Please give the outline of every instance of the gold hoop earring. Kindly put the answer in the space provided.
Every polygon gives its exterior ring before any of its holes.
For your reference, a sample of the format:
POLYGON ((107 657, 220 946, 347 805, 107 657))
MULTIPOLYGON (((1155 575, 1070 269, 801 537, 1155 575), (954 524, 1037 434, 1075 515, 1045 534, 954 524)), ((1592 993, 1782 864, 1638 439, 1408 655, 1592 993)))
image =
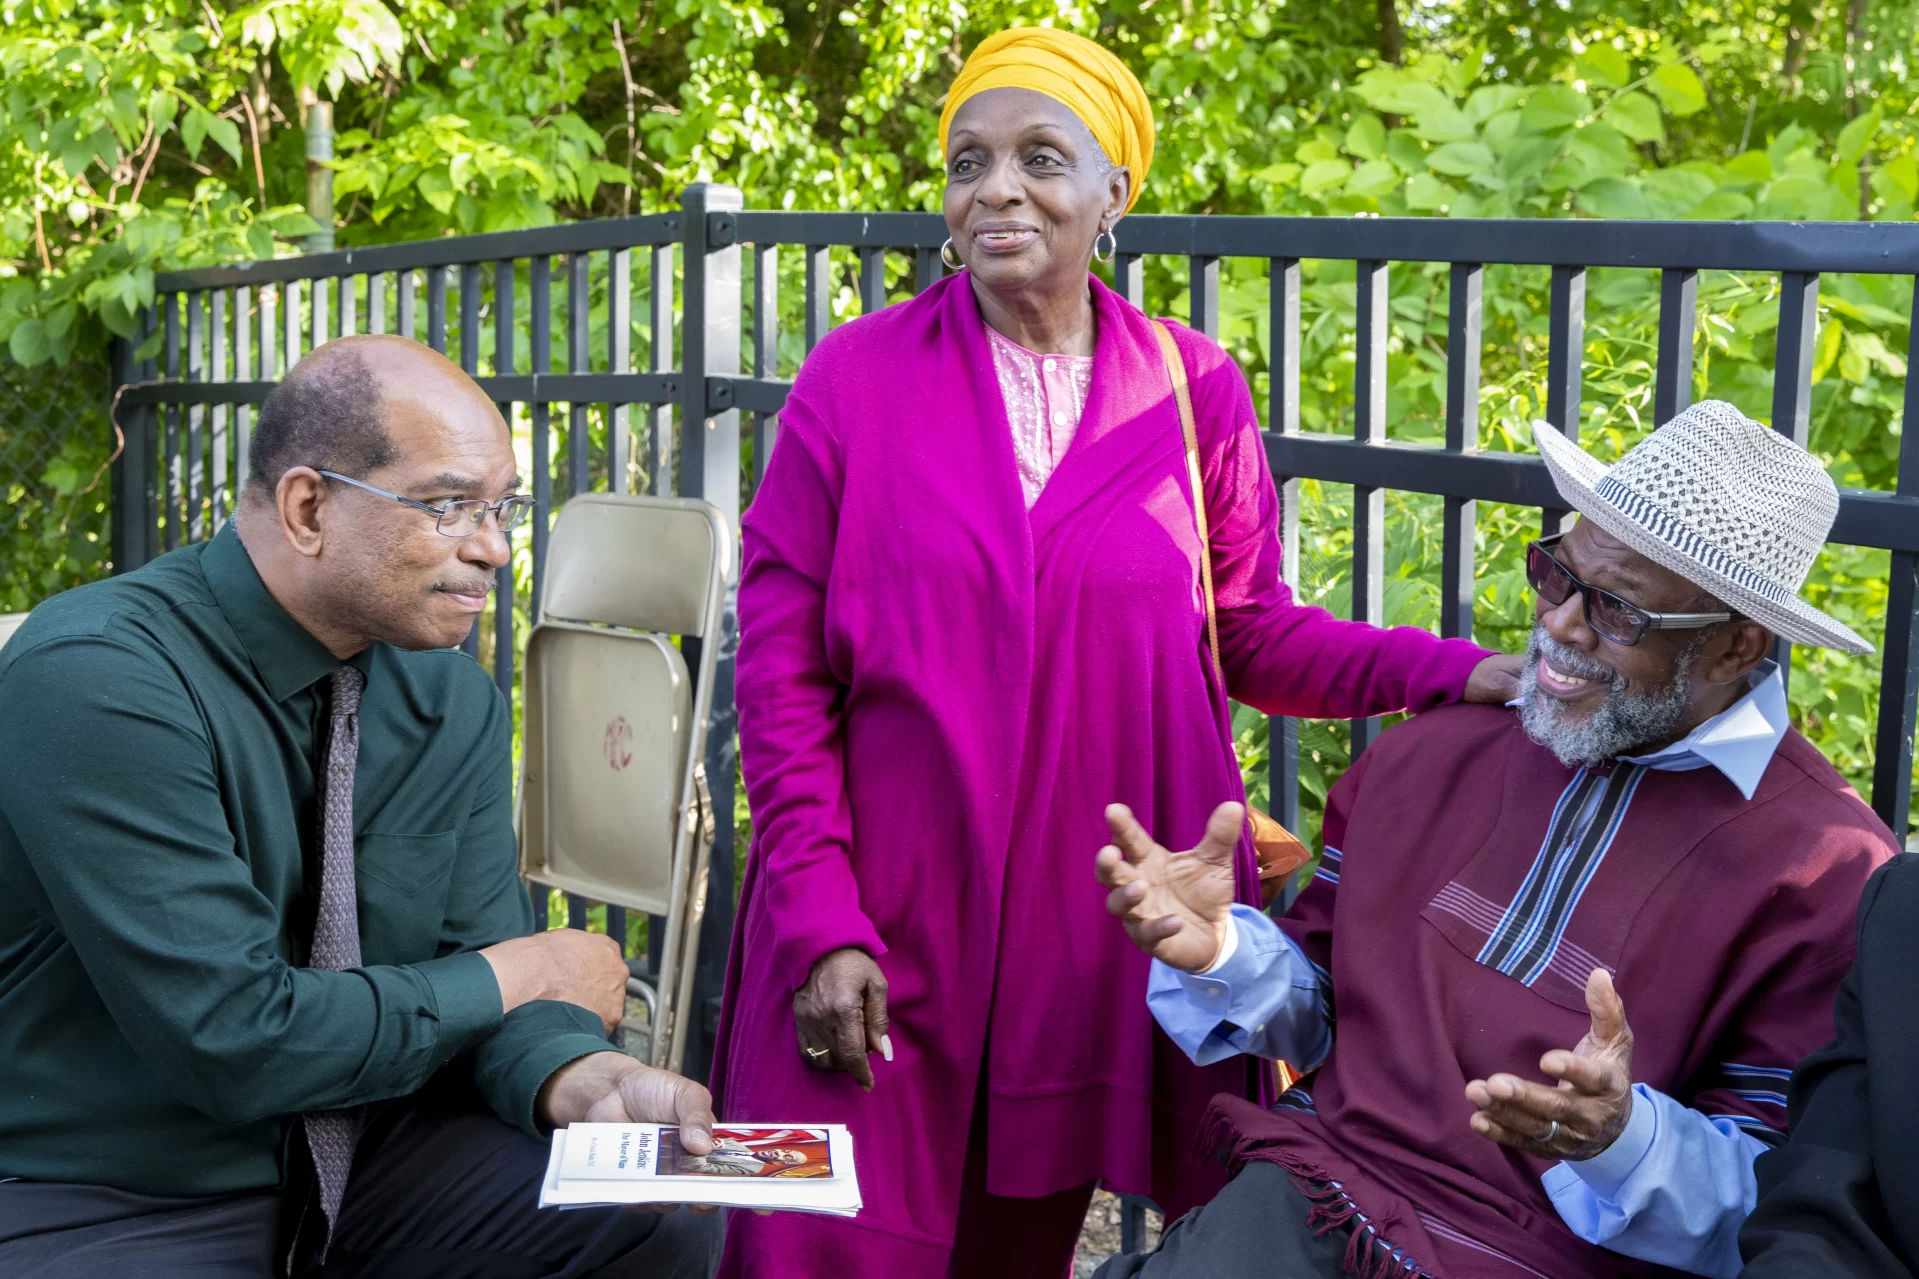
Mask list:
POLYGON ((948 237, 941 247, 940 252, 941 261, 949 270, 958 271, 965 267, 964 261, 958 257, 952 238, 948 237))
POLYGON ((1117 254, 1117 239, 1109 229, 1101 232, 1096 238, 1093 249, 1093 255, 1096 260, 1102 263, 1110 263, 1117 254), (1103 240, 1107 242, 1107 248, 1105 253, 1100 253, 1100 242, 1103 240))

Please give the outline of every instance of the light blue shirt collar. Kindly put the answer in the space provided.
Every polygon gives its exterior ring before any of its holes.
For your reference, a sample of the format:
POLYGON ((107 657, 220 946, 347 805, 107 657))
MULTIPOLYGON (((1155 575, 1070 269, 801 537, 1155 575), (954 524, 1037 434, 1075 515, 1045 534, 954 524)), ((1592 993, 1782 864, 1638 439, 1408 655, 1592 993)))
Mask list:
MULTIPOLYGON (((1725 711, 1703 722, 1684 738, 1656 752, 1639 756, 1620 756, 1621 760, 1661 771, 1687 771, 1714 766, 1750 801, 1790 723, 1783 678, 1775 661, 1767 658, 1748 673, 1749 692, 1725 711)), ((1506 704, 1516 708, 1526 704, 1522 697, 1506 704)))
POLYGON ((1686 771, 1710 766, 1717 769, 1740 790, 1742 796, 1750 801, 1790 723, 1783 678, 1777 664, 1768 658, 1749 674, 1749 692, 1731 707, 1699 725, 1684 738, 1660 750, 1641 756, 1620 756, 1624 761, 1663 771, 1686 771))

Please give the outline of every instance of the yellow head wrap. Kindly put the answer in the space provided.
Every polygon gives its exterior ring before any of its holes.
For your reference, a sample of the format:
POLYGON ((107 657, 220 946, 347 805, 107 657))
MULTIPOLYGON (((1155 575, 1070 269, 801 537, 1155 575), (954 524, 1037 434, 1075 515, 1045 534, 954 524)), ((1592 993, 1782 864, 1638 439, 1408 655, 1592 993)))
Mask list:
POLYGON ((1153 156, 1156 132, 1150 105, 1139 80, 1113 53, 1083 36, 1049 28, 1012 28, 989 37, 973 51, 951 87, 938 125, 943 152, 954 115, 971 96, 993 88, 1018 87, 1040 92, 1064 104, 1084 123, 1112 163, 1127 167, 1132 175, 1127 210, 1137 201, 1153 156))

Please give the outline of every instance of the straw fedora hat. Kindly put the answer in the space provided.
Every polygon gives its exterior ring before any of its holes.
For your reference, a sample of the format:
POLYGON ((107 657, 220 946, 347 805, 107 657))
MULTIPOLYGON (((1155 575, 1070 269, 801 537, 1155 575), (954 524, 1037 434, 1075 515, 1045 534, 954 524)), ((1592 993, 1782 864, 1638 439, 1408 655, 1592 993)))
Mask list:
POLYGON ((1711 593, 1726 605, 1789 641, 1865 654, 1873 647, 1842 623, 1799 599, 1799 591, 1839 512, 1838 490, 1819 461, 1793 442, 1721 401, 1704 401, 1690 407, 1647 437, 1608 468, 1545 422, 1533 423, 1536 443, 1566 504, 1635 550, 1711 593))

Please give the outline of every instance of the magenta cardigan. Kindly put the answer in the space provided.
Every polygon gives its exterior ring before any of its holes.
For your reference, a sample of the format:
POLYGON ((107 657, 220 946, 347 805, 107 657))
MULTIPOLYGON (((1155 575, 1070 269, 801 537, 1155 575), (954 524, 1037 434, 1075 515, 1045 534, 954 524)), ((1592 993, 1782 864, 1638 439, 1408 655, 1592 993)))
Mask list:
MULTIPOLYGON (((1098 335, 1090 397, 1074 440, 1029 514, 982 319, 965 273, 831 333, 809 357, 782 412, 778 447, 744 524, 738 693, 743 766, 756 828, 733 942, 714 1084, 725 1118, 851 1125, 866 1208, 857 1220, 735 1215, 724 1274, 943 1274, 976 1096, 984 1107, 989 1190, 1036 1197, 1099 1179, 1179 1212, 1223 1184, 1219 1168, 1191 1157, 1198 1122, 1212 1093, 1258 1090, 1245 1062, 1197 1069, 1156 1030, 1144 1002, 1147 962, 1107 914, 1092 869, 1108 802, 1125 801, 1167 846, 1191 847, 1216 803, 1242 797, 1225 694, 1272 713, 1345 718, 1454 701, 1486 650, 1412 629, 1380 630, 1297 604, 1282 579, 1277 500, 1244 376, 1214 341, 1174 324, 1190 375, 1202 458, 1227 690, 1210 679, 1194 517, 1172 387, 1146 316, 1093 279, 1098 335), (889 982, 894 1063, 875 1061, 876 1091, 805 1068, 796 1043, 790 1000, 820 956, 849 945, 874 953, 889 982)), ((1239 849, 1243 896, 1257 899, 1251 843, 1239 849)))

